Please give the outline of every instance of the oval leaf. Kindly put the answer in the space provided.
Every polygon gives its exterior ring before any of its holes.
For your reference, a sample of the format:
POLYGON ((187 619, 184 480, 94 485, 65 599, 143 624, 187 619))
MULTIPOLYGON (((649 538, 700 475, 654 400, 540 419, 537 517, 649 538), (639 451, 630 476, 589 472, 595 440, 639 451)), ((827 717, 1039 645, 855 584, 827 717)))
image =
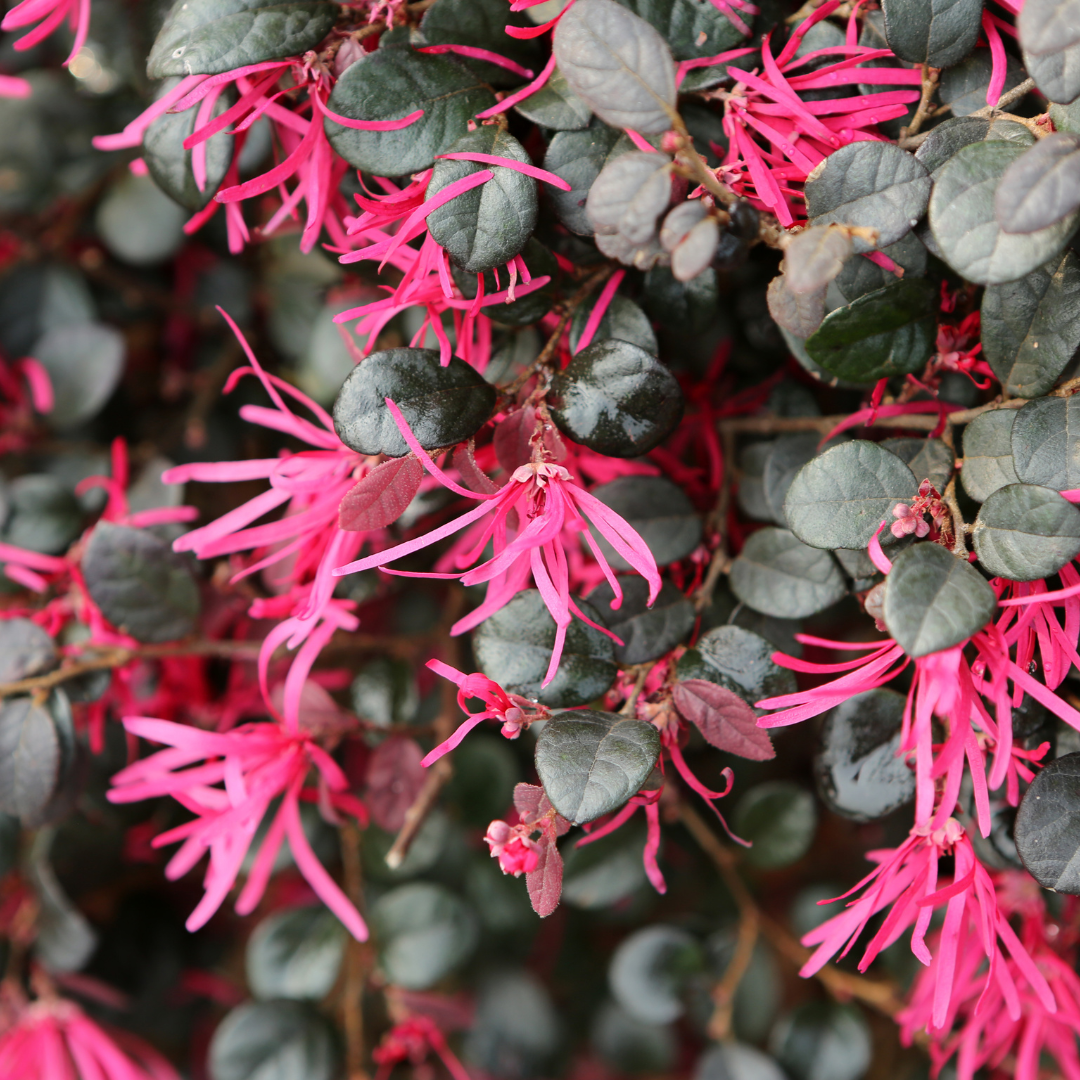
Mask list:
POLYGON ((1006 169, 995 192, 995 215, 1000 226, 1006 233, 1030 233, 1054 224, 1080 206, 1080 136, 1063 132, 1055 132, 1038 141, 1006 169))
POLYGON ((1080 398, 1043 397, 1029 402, 1016 412, 1012 427, 1011 441, 1014 465, 1018 480, 1023 483, 1052 488, 1058 492, 1080 488, 1080 398))
POLYGON ((884 606, 884 621, 892 637, 910 656, 915 658, 948 649, 963 642, 985 626, 992 617, 997 604, 994 592, 978 572, 967 562, 934 543, 926 542, 915 545, 898 554, 886 579, 884 606))
POLYGON ((901 59, 938 68, 950 67, 965 58, 975 45, 981 27, 982 0, 883 0, 882 7, 885 19, 885 32, 889 47, 901 59))
POLYGON ((338 527, 347 531, 369 531, 387 527, 400 517, 418 492, 424 473, 423 466, 414 456, 385 460, 361 480, 343 497, 339 507, 338 527))
POLYGON ((1080 7, 1076 0, 1031 0, 1030 4, 1021 9, 1017 24, 1025 66, 1041 92, 1052 101, 1068 105, 1080 95, 1080 35, 1077 31, 1080 7))
POLYGON ((758 634, 737 625, 723 625, 709 631, 701 637, 695 647, 687 650, 677 664, 677 676, 680 681, 702 680, 714 683, 732 692, 750 705, 763 698, 778 696, 794 692, 797 686, 792 672, 777 665, 772 658, 775 648, 771 642, 758 634))
POLYGON ((29 698, 9 698, 0 705, 0 810, 28 822, 36 821, 52 797, 58 780, 61 761, 61 744, 52 715, 43 705, 36 704, 29 698))
POLYGON ((1016 848, 1025 868, 1044 888, 1071 895, 1080 894, 1080 801, 1076 796, 1080 786, 1080 753, 1071 753, 1050 762, 1038 772, 1024 796, 1017 813, 1014 831, 1016 848))
POLYGON ((974 524, 973 543, 980 562, 991 575, 1015 581, 1034 581, 1054 574, 1080 552, 1080 511, 1053 489, 1023 484, 1013 484, 996 490, 983 504, 974 524))
POLYGON ((816 805, 812 794, 796 784, 784 781, 773 781, 757 785, 746 792, 737 805, 733 822, 735 833, 752 844, 743 855, 747 862, 762 869, 773 869, 789 865, 802 857, 810 847, 817 825, 816 805))
POLYGON ((980 414, 963 431, 962 442, 964 457, 960 476, 964 489, 973 500, 982 501, 999 488, 1018 482, 1012 454, 1012 430, 1017 410, 999 409, 980 414))
POLYGON ((340 921, 327 909, 321 906, 309 906, 276 913, 261 921, 248 940, 246 948, 246 971, 248 985, 255 996, 264 999, 322 999, 333 987, 344 956, 346 932, 340 921))
POLYGON ((683 718, 695 724, 708 743, 721 750, 750 760, 760 761, 769 760, 776 756, 769 734, 756 726, 757 712, 733 692, 712 682, 692 679, 676 683, 673 689, 673 703, 683 718))
POLYGON ((802 618, 823 610, 846 595, 847 589, 839 567, 829 552, 807 546, 786 530, 775 528, 762 528, 751 535, 730 569, 730 587, 737 598, 758 612, 783 618, 802 618))
POLYGON ((635 795, 649 776, 659 756, 660 740, 658 730, 648 723, 605 712, 582 710, 557 715, 547 722, 537 740, 535 758, 537 772, 552 806, 567 820, 579 825, 617 809, 635 795))
MULTIPOLYGON (((648 546, 658 566, 664 566, 683 559, 697 547, 702 537, 702 523, 688 497, 677 485, 662 477, 626 476, 593 489, 592 494, 631 525, 648 546)), ((594 539, 612 567, 624 571, 632 569, 602 535, 596 534, 594 539)))
POLYGON ((599 610, 603 622, 624 644, 615 646, 616 659, 622 667, 648 662, 664 656, 689 634, 697 617, 693 605, 673 583, 665 581, 652 607, 647 606, 649 584, 637 574, 618 578, 623 594, 622 602, 617 609, 611 606, 615 595, 610 583, 604 581, 589 594, 589 602, 599 610))
POLYGON ((211 1080, 257 1080, 264 1077, 295 1075, 308 1080, 331 1080, 336 1075, 337 1059, 335 1032, 329 1021, 311 1006, 293 1001, 250 1002, 232 1010, 217 1027, 210 1045, 208 1063, 211 1080))

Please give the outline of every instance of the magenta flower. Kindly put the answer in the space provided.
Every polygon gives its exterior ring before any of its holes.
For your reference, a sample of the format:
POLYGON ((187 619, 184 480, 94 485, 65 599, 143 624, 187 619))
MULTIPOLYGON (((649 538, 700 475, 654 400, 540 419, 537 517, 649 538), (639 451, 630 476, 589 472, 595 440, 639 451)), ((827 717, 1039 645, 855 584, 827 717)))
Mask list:
POLYGON ((540 845, 529 836, 537 827, 532 823, 511 826, 503 820, 491 821, 483 840, 489 845, 491 856, 498 859, 503 873, 519 877, 536 869, 540 856, 540 845))
MULTIPOLYGON (((996 875, 997 900, 1001 915, 1019 920, 1020 935, 1033 962, 1048 982, 1056 1008, 1048 1008, 1044 995, 1035 992, 1012 955, 1004 957, 1004 976, 989 982, 984 978, 978 925, 968 921, 959 940, 951 1000, 942 1028, 933 1031, 929 1050, 935 1073, 955 1055, 958 1080, 972 1080, 980 1068, 999 1068, 1010 1055, 1016 1063, 1011 1074, 1018 1080, 1039 1080, 1041 1055, 1052 1057, 1067 1080, 1080 1078, 1077 1038, 1080 1033, 1080 979, 1073 965, 1075 957, 1053 947, 1063 928, 1050 922, 1038 889, 1030 879, 1014 871, 996 875)), ((916 977, 907 1007, 897 1015, 902 1040, 909 1045, 917 1031, 928 1028, 942 957, 937 945, 932 963, 916 977)))
MULTIPOLYGON (((579 528, 616 595, 611 605, 617 608, 623 599, 620 585, 592 535, 589 522, 650 585, 649 604, 653 602, 662 586, 653 556, 644 541, 620 516, 575 483, 564 467, 539 460, 518 468, 503 487, 490 494, 478 493, 458 485, 439 468, 420 445, 395 403, 388 398, 386 404, 408 445, 433 476, 452 492, 481 503, 460 517, 420 537, 333 570, 335 577, 382 566, 432 545, 491 515, 491 519, 474 545, 469 561, 477 560, 490 540, 495 548, 493 558, 465 572, 434 575, 460 579, 464 585, 488 583, 485 601, 453 625, 451 634, 465 633, 499 610, 533 580, 557 626, 553 654, 542 685, 548 685, 558 668, 572 614, 595 626, 571 599, 567 558, 563 546, 563 530, 569 525, 579 528), (518 523, 510 525, 511 513, 516 513, 518 523)), ((399 571, 406 576, 426 576, 399 571)))
POLYGON ((0 97, 9 98, 26 98, 31 96, 32 90, 31 84, 24 79, 14 76, 0 75, 0 97))
POLYGON ((336 763, 307 730, 287 729, 275 723, 252 723, 221 734, 147 717, 126 717, 123 724, 129 733, 170 747, 126 767, 114 776, 108 799, 119 804, 170 795, 196 815, 191 821, 155 837, 154 847, 183 842, 166 867, 166 876, 173 881, 187 873, 209 852, 204 896, 185 923, 192 932, 205 924, 222 904, 237 879, 257 831, 275 798, 281 799, 235 904, 241 916, 253 912, 266 890, 279 850, 286 837, 298 869, 321 899, 358 940, 367 940, 367 929, 359 913, 317 859, 305 835, 299 809, 300 800, 317 801, 326 814, 339 809, 365 822, 365 808, 347 793, 348 781, 336 763), (315 790, 304 789, 305 780, 314 767, 317 783, 315 790))
POLYGON ((35 27, 15 42, 13 47, 20 52, 32 48, 58 29, 66 19, 75 36, 73 46, 64 64, 69 65, 85 43, 89 29, 91 0, 22 0, 9 10, 0 23, 0 29, 8 31, 21 29, 36 23, 35 27))
MULTIPOLYGON (((11 363, 0 360, 0 454, 17 452, 23 449, 36 425, 35 413, 44 414, 52 410, 54 402, 51 380, 45 368, 35 359, 27 357, 11 363)), ((0 96, 26 96, 22 95, 4 95, 0 84, 0 96)))
POLYGON ((746 71, 729 64, 728 70, 736 82, 725 99, 724 128, 730 143, 720 171, 721 178, 739 194, 775 214, 785 227, 794 225, 796 213, 803 212, 800 185, 814 168, 833 151, 854 141, 880 139, 876 124, 906 115, 908 105, 920 98, 918 89, 893 90, 836 99, 803 101, 801 92, 860 84, 918 87, 922 79, 919 70, 896 67, 869 68, 862 65, 869 61, 894 57, 890 50, 859 46, 855 10, 848 21, 846 45, 814 50, 800 57, 795 56, 807 31, 838 9, 841 0, 828 0, 794 30, 777 57, 773 55, 769 35, 761 43, 762 70, 746 71), (810 70, 807 66, 827 57, 836 57, 835 62, 810 70))
POLYGON ((1006 961, 1006 955, 1012 960, 1013 968, 1048 1013, 1056 1012, 1055 998, 1045 979, 1009 923, 1008 912, 1000 910, 992 879, 975 855, 969 838, 956 820, 950 816, 940 828, 915 828, 907 840, 896 849, 868 853, 878 866, 845 895, 863 893, 847 909, 804 935, 802 944, 817 947, 799 974, 810 977, 835 955, 846 955, 874 915, 892 909, 866 947, 858 966, 864 972, 880 952, 899 939, 914 924, 911 942, 912 953, 926 966, 934 960, 932 990, 927 986, 929 1026, 939 1029, 946 1025, 955 990, 954 974, 961 955, 960 945, 970 927, 974 928, 963 954, 965 965, 974 958, 973 976, 977 971, 981 993, 1001 992, 1013 1019, 1019 1016, 1015 981, 1006 961), (941 934, 933 957, 925 941, 935 909, 946 907, 941 934), (952 884, 938 887, 939 859, 951 854, 954 860, 952 884))
POLYGON ((459 688, 457 696, 458 705, 469 717, 456 730, 453 735, 427 754, 421 764, 428 767, 451 750, 457 747, 468 733, 485 719, 494 719, 502 724, 501 732, 507 739, 515 739, 535 720, 547 718, 548 710, 518 695, 509 694, 497 683, 479 672, 467 675, 436 659, 428 660, 426 666, 437 674, 455 683, 459 688), (485 710, 470 714, 466 704, 471 698, 484 701, 485 710))
POLYGON ((0 1074, 7 1080, 154 1080, 180 1080, 179 1075, 166 1060, 145 1042, 126 1032, 108 1032, 86 1016, 78 1006, 66 1000, 50 996, 20 1007, 14 1022, 0 1036, 0 1074))

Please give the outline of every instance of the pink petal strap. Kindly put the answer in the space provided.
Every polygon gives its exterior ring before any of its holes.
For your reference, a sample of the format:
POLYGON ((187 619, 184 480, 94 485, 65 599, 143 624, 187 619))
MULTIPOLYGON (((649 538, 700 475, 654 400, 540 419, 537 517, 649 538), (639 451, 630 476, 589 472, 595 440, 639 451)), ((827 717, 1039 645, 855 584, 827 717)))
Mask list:
POLYGON ((458 160, 469 160, 504 167, 532 177, 550 184, 564 191, 572 190, 571 185, 560 177, 544 169, 506 157, 478 152, 455 152, 438 155, 439 158, 458 160))

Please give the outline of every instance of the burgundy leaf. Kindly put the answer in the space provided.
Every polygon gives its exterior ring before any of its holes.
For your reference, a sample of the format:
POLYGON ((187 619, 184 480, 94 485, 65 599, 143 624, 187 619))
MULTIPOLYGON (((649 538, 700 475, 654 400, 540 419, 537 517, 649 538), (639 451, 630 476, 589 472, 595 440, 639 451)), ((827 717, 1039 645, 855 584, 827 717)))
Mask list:
POLYGON ((476 464, 472 439, 456 448, 453 455, 453 462, 466 486, 471 490, 484 494, 493 494, 499 490, 498 486, 476 464))
MULTIPOLYGON (((522 822, 530 822, 537 821, 551 812, 553 808, 542 786, 523 783, 518 783, 515 787, 513 796, 514 804, 522 822)), ((554 817, 556 836, 563 836, 571 826, 567 819, 556 813, 554 817)))
POLYGON ((368 769, 366 801, 375 824, 387 832, 396 832, 403 826, 406 813, 417 797, 426 779, 426 771, 421 764, 424 752, 413 739, 392 735, 376 748, 372 755, 368 769))
POLYGON ((545 917, 553 912, 558 905, 561 894, 563 870, 563 861, 557 847, 554 835, 545 831, 539 841, 540 848, 539 861, 536 869, 526 875, 527 888, 533 908, 540 917, 545 917))
POLYGON ((769 760, 775 757, 775 751, 767 731, 757 727, 755 710, 732 691, 706 680, 691 679, 676 683, 673 692, 673 701, 679 713, 686 719, 695 724, 707 742, 719 749, 755 761, 769 760))
POLYGON ((386 527, 398 519, 416 495, 423 477, 423 465, 415 458, 410 456, 385 460, 361 480, 343 497, 339 507, 339 528, 349 531, 367 531, 386 527))
MULTIPOLYGON (((537 416, 534 407, 526 406, 507 416, 495 429, 493 443, 498 462, 505 471, 512 474, 518 467, 531 461, 533 456, 531 440, 536 428, 537 416)), ((548 424, 544 436, 544 446, 554 461, 565 460, 566 450, 561 438, 552 424, 548 424)))

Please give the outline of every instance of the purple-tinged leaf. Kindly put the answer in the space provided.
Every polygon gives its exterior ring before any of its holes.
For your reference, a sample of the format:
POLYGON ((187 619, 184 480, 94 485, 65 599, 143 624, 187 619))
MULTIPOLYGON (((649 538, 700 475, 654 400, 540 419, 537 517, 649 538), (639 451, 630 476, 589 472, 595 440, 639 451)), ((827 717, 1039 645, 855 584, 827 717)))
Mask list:
POLYGON ((537 867, 526 875, 526 883, 532 907, 541 918, 551 914, 558 905, 562 889, 563 861, 556 844, 554 835, 546 831, 539 841, 540 847, 539 861, 537 867))
POLYGON ((339 507, 339 528, 349 531, 368 531, 386 527, 398 519, 416 495, 423 477, 423 467, 418 459, 410 456, 385 460, 361 480, 343 497, 339 507))
POLYGON ((674 704, 681 715, 696 726, 708 743, 718 749, 755 761, 771 760, 776 755, 768 732, 757 727, 755 710, 731 690, 702 679, 692 679, 676 683, 673 690, 674 704))
POLYGON ((421 763, 423 752, 414 739, 393 735, 373 751, 368 769, 366 802, 376 825, 387 832, 397 832, 404 824, 406 812, 416 799, 426 779, 426 772, 421 763))

